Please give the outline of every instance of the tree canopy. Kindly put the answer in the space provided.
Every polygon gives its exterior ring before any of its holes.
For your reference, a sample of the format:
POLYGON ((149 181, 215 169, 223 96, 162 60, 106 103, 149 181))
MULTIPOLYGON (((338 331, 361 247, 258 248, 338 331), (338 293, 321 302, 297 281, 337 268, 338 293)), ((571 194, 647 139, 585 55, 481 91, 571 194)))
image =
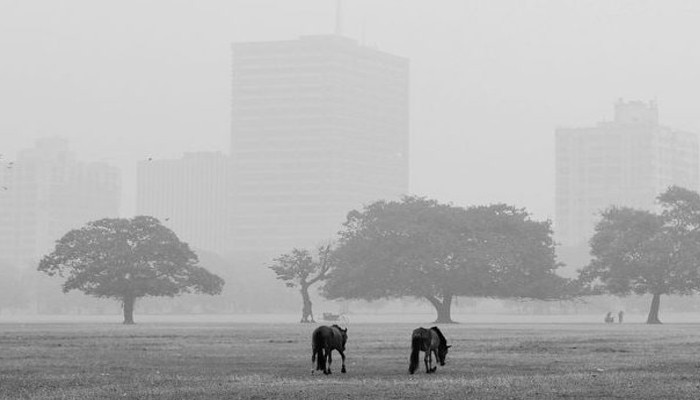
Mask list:
POLYGON ((41 260, 37 269, 51 276, 56 275, 67 278, 63 284, 63 292, 77 290, 92 296, 118 299, 123 303, 125 325, 133 323, 133 310, 135 299, 146 296, 173 296, 184 293, 220 294, 225 281, 198 265, 198 257, 186 243, 180 241, 174 232, 161 224, 157 219, 147 216, 138 216, 131 219, 103 219, 91 222, 79 229, 71 230, 56 242, 55 249, 41 260))
POLYGON ((283 280, 287 286, 292 288, 299 287, 303 302, 301 323, 315 322, 313 317, 312 304, 308 290, 310 286, 321 280, 325 279, 332 265, 331 260, 331 249, 330 245, 317 247, 315 258, 307 249, 294 249, 289 253, 284 254, 274 260, 273 264, 268 267, 276 273, 278 279, 283 280))
POLYGON ((661 323, 658 316, 661 295, 674 294, 687 295, 700 288, 700 194, 677 186, 673 186, 656 198, 662 211, 658 213, 626 207, 611 207, 602 212, 600 220, 590 241, 592 262, 580 271, 579 279, 595 292, 624 296, 632 293, 653 295, 647 323, 661 323))
POLYGON ((462 208, 419 197, 405 197, 400 201, 379 201, 367 206, 361 211, 350 211, 340 235, 339 245, 334 252, 335 265, 324 288, 325 295, 331 298, 364 299, 368 300, 408 296, 426 299, 434 306, 438 314, 437 322, 451 322, 450 309, 454 296, 510 298, 515 297, 546 299, 564 297, 565 280, 554 273, 557 266, 549 221, 532 221, 525 210, 502 204, 462 208))

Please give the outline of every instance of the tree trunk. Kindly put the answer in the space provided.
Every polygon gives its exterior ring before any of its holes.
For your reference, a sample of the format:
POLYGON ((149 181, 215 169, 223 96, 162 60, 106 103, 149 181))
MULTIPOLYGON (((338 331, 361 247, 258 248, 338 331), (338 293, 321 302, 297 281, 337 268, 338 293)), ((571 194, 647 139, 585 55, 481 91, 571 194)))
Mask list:
POLYGON ((429 302, 434 306, 437 312, 437 319, 434 323, 455 323, 451 318, 451 311, 452 295, 445 295, 441 301, 434 297, 430 296, 426 297, 429 302))
POLYGON ((123 324, 129 325, 134 324, 133 313, 134 309, 135 299, 133 296, 125 296, 123 299, 123 313, 124 319, 123 324))
POLYGON ((300 289, 303 300, 302 316, 301 323, 306 323, 315 322, 314 319, 312 309, 312 303, 308 291, 309 285, 301 285, 301 289, 300 289))
POLYGON ((660 304, 660 298, 661 294, 655 293, 653 296, 650 310, 648 315, 647 324, 662 324, 658 317, 660 304))

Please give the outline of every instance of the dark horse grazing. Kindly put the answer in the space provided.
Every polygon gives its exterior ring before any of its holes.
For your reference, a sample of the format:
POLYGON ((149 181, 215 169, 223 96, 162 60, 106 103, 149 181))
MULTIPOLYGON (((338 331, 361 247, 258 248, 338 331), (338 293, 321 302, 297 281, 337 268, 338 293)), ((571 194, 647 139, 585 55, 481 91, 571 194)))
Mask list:
POLYGON ((425 354, 424 361, 426 369, 426 373, 434 373, 438 366, 432 367, 432 353, 435 353, 436 360, 441 366, 445 366, 445 360, 448 350, 452 346, 448 346, 445 337, 437 326, 427 329, 421 327, 414 330, 412 334, 412 350, 410 360, 409 373, 412 374, 417 370, 419 363, 419 352, 424 350, 425 354))
MULTIPOLYGON (((343 329, 335 324, 331 326, 321 326, 314 330, 312 337, 312 363, 316 362, 315 370, 321 370, 326 374, 331 374, 331 367, 332 359, 331 354, 332 350, 336 350, 340 353, 342 360, 342 365, 341 372, 346 374, 345 361, 345 357, 344 353, 347 340, 347 328, 343 329)), ((315 371, 312 368, 312 373, 315 371)))

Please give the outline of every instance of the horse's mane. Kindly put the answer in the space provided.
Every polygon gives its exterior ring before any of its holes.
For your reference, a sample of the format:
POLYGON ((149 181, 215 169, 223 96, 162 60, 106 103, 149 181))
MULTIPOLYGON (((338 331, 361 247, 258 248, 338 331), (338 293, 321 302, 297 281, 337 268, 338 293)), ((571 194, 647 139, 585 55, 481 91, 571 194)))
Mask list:
POLYGON ((446 339, 444 335, 442 333, 437 326, 434 326, 430 328, 430 329, 436 332, 440 339, 441 343, 441 345, 446 345, 446 339))

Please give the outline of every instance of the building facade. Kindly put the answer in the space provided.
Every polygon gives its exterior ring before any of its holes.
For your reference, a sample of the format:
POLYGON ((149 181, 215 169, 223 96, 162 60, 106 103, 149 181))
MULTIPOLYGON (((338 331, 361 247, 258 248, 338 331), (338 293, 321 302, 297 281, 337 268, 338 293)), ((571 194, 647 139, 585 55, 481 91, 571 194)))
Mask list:
POLYGON ((699 179, 698 138, 695 133, 679 131, 659 124, 657 105, 653 102, 627 101, 619 100, 615 106, 614 121, 602 122, 593 127, 579 128, 562 128, 556 130, 555 239, 564 246, 585 246, 592 235, 601 211, 613 205, 655 210, 655 198, 673 184, 693 190, 698 190, 699 179))
POLYGON ((333 238, 343 223, 347 212, 379 199, 397 199, 408 192, 409 110, 409 64, 407 59, 359 45, 353 40, 334 35, 303 37, 297 40, 273 42, 237 43, 233 45, 232 130, 231 154, 232 158, 232 244, 237 252, 271 255, 297 247, 311 247, 333 238))
POLYGON ((156 160, 139 161, 137 172, 137 201, 136 210, 137 214, 154 216, 176 233, 180 239, 188 243, 192 247, 221 253, 225 252, 229 241, 229 228, 227 221, 229 214, 229 200, 230 166, 229 157, 219 152, 195 152, 186 154, 180 159, 156 160))
POLYGON ((121 192, 121 175, 118 168, 102 163, 85 163, 77 161, 69 146, 68 141, 60 138, 38 139, 34 148, 21 151, 15 161, 5 161, 0 166, 0 240, 0 258, 5 263, 21 268, 36 268, 41 257, 53 250, 54 243, 70 230, 82 227, 87 222, 98 219, 118 217, 121 192))

